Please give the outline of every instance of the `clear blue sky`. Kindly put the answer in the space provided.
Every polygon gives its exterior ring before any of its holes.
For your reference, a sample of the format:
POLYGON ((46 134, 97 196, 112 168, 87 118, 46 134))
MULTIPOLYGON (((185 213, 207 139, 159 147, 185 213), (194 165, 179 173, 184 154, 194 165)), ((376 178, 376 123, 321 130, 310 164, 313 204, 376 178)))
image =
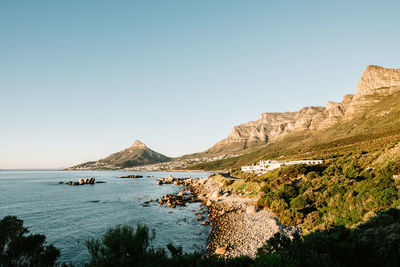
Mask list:
POLYGON ((234 125, 258 119, 261 112, 282 111, 294 111, 308 105, 324 105, 329 100, 340 101, 344 94, 353 93, 359 77, 367 65, 372 64, 400 69, 400 1, 214 1, 163 0, 137 1, 40 1, 28 1, 0 0, 0 168, 46 168, 63 167, 89 160, 95 160, 129 146, 135 139, 139 139, 155 150, 169 156, 175 156, 202 151, 228 135, 234 125))

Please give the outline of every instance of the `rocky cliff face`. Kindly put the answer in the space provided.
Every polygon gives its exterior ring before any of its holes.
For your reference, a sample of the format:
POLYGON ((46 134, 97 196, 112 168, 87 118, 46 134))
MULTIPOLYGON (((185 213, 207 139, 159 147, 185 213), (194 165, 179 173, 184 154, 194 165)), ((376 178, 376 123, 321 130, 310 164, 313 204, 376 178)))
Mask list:
POLYGON ((371 95, 388 95, 400 91, 400 69, 390 69, 372 65, 367 67, 358 83, 355 97, 361 97, 371 95))
POLYGON ((265 144, 269 141, 280 138, 290 133, 298 131, 311 131, 324 129, 330 127, 341 120, 350 118, 356 112, 379 100, 379 97, 395 93, 400 91, 400 69, 389 69, 372 65, 367 67, 358 83, 355 95, 344 95, 342 102, 327 102, 326 107, 316 107, 312 106, 303 108, 296 112, 272 113, 262 113, 260 119, 253 121, 234 127, 228 137, 222 140, 205 152, 207 153, 239 153, 244 150, 265 144))

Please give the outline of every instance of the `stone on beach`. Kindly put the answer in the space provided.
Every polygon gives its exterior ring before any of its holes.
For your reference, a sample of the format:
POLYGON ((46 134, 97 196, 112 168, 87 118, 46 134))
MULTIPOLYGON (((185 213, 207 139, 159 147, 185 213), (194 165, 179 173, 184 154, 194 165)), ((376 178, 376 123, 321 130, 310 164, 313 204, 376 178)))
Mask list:
POLYGON ((251 205, 246 208, 246 213, 249 214, 253 214, 257 212, 257 210, 255 206, 251 205))
POLYGON ((227 249, 226 245, 225 247, 217 247, 215 251, 215 254, 224 255, 226 253, 227 249))
POLYGON ((221 195, 220 190, 215 190, 217 191, 213 192, 211 197, 215 199, 219 198, 221 195))

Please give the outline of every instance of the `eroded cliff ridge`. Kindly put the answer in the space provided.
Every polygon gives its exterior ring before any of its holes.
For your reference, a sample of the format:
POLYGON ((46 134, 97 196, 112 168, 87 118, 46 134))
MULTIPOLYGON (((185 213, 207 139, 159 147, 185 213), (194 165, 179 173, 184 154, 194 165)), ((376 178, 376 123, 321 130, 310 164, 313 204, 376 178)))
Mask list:
POLYGON ((280 138, 290 133, 304 131, 313 131, 328 128, 342 120, 351 119, 354 114, 381 100, 381 98, 400 91, 400 69, 391 69, 370 65, 366 69, 363 73, 357 85, 355 95, 344 95, 342 102, 327 102, 326 107, 312 106, 303 108, 296 112, 270 113, 262 113, 260 118, 256 121, 253 121, 233 127, 229 136, 217 143, 205 152, 207 154, 230 153, 240 153, 251 148, 258 147, 269 142, 280 138))

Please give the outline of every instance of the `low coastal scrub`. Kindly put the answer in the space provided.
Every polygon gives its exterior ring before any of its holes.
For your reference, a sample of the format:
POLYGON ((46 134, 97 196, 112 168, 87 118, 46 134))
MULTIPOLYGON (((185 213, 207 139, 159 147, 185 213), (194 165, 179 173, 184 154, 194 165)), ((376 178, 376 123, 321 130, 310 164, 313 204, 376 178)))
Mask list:
MULTIPOLYGON (((306 232, 312 230, 323 230, 338 226, 353 227, 366 221, 377 213, 388 209, 400 207, 400 181, 395 177, 400 171, 400 162, 390 162, 378 169, 374 169, 367 167, 361 167, 362 156, 356 153, 350 153, 318 166, 304 165, 291 165, 279 168, 259 176, 254 174, 250 178, 248 173, 244 174, 239 171, 232 172, 235 176, 246 178, 240 182, 243 189, 246 185, 256 189, 252 191, 252 195, 259 195, 257 206, 272 210, 278 217, 281 223, 288 225, 296 225, 301 224, 306 232), (257 182, 259 186, 253 186, 257 182)), ((227 187, 232 187, 235 182, 227 187)))
POLYGON ((218 174, 213 176, 212 175, 213 181, 217 183, 219 187, 229 189, 234 193, 241 196, 256 197, 259 191, 260 191, 261 187, 260 183, 256 181, 246 180, 236 180, 224 177, 224 176, 218 174))
MULTIPOLYGON (((170 244, 166 249, 153 247, 154 234, 147 226, 138 224, 136 228, 129 226, 117 226, 108 230, 101 239, 90 239, 85 242, 92 259, 84 266, 243 266, 366 266, 400 266, 400 211, 396 209, 391 209, 380 213, 366 222, 353 229, 337 226, 325 231, 316 231, 305 236, 296 235, 292 240, 278 233, 268 240, 266 244, 260 248, 255 258, 244 257, 232 258, 225 258, 214 255, 196 253, 182 253, 182 247, 177 247, 170 244)), ((51 246, 43 246, 45 237, 41 235, 23 236, 28 232, 20 220, 9 216, 0 221, 0 266, 53 266, 59 254, 58 250, 51 246)))

